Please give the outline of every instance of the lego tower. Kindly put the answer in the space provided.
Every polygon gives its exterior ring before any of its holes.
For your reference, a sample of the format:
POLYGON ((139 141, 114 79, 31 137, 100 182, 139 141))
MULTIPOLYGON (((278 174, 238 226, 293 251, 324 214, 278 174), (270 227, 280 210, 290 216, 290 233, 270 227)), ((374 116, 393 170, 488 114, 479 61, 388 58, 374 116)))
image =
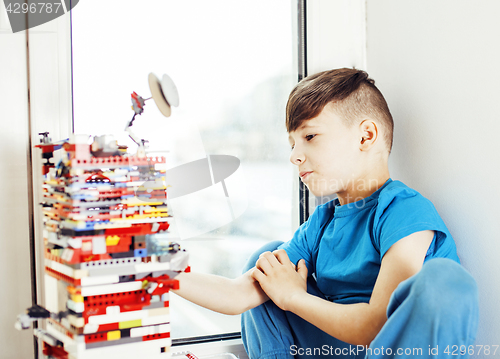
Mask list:
POLYGON ((110 136, 95 137, 92 145, 88 145, 88 136, 73 136, 66 142, 54 145, 46 134, 40 146, 44 162, 43 204, 45 256, 45 308, 31 308, 37 317, 47 318, 45 329, 35 329, 35 333, 43 342, 45 356, 52 358, 95 359, 117 357, 122 358, 168 358, 171 343, 169 317, 169 290, 178 288, 178 281, 173 277, 181 271, 188 271, 187 254, 178 244, 169 242, 166 234, 171 218, 167 209, 165 179, 165 158, 126 154, 110 136), (62 159, 56 167, 49 161, 57 149, 62 150, 62 159))

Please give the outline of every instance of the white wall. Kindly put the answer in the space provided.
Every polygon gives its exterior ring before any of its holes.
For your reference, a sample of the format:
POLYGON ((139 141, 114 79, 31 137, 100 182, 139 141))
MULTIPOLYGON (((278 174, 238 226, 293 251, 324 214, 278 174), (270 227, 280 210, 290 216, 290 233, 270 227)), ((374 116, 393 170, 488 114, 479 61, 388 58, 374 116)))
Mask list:
POLYGON ((468 1, 444 0, 369 0, 354 14, 348 0, 310 0, 309 6, 318 13, 309 35, 323 37, 322 43, 309 42, 313 45, 329 49, 310 49, 309 54, 309 73, 336 67, 353 66, 366 69, 386 97, 395 120, 394 145, 390 160, 391 177, 404 182, 432 200, 454 237, 462 263, 476 279, 480 293, 480 325, 476 344, 489 345, 500 345, 500 311, 498 305, 500 297, 500 218, 497 206, 500 201, 500 150, 498 145, 500 129, 500 73, 498 66, 500 55, 500 21, 500 2, 493 0, 468 1), (360 45, 361 34, 357 24, 366 19, 366 59, 360 51, 348 51, 360 45), (329 55, 314 56, 328 51, 329 55))
POLYGON ((31 288, 29 238, 28 185, 28 128, 26 38, 24 32, 17 34, 0 32, 0 168, 1 172, 0 181, 0 242, 1 246, 0 257, 0 282, 1 286, 0 307, 0 358, 17 359, 32 358, 34 348, 32 331, 19 332, 13 328, 17 315, 23 313, 31 304, 31 288))
POLYGON ((394 148, 390 164, 393 177, 399 178, 432 200, 454 237, 462 263, 475 276, 480 292, 480 323, 477 344, 500 345, 500 311, 498 305, 500 297, 500 240, 500 226, 498 206, 500 199, 500 150, 498 144, 500 129, 500 114, 498 105, 500 98, 500 73, 497 68, 500 57, 500 23, 497 16, 500 12, 500 1, 406 0, 367 1, 367 69, 385 95, 395 119, 395 133, 394 148))
MULTIPOLYGON (((0 283, 2 287, 0 302, 0 359, 25 359, 34 357, 33 330, 17 331, 14 327, 17 315, 25 312, 32 304, 30 258, 29 240, 30 236, 29 224, 31 220, 29 208, 30 200, 28 189, 31 184, 29 180, 32 170, 35 184, 34 205, 38 210, 41 176, 40 153, 31 146, 38 144, 39 132, 49 131, 54 140, 67 137, 71 131, 71 88, 69 38, 69 16, 66 15, 48 23, 29 30, 29 41, 30 101, 28 101, 28 82, 27 37, 25 31, 13 34, 3 12, 5 9, 0 6, 0 109, 0 167, 2 175, 0 179, 0 226, 2 230, 0 237, 2 248, 0 252, 0 283), (33 153, 33 166, 30 172, 30 146, 33 153), (32 119, 28 117, 30 108, 32 119)), ((43 305, 43 299, 40 272, 43 267, 43 257, 41 233, 41 217, 37 216, 35 222, 37 249, 36 258, 38 303, 43 305)))

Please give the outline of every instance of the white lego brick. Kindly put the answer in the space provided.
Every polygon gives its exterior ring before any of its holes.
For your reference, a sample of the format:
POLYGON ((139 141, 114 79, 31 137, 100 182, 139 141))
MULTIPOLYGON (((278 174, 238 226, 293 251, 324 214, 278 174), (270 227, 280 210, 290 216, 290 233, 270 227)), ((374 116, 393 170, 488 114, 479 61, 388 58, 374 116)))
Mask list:
POLYGON ((142 320, 142 324, 143 326, 159 324, 168 323, 170 320, 170 315, 159 315, 159 316, 143 318, 142 320))
POLYGON ((143 185, 145 181, 131 181, 126 183, 127 185, 127 187, 139 187, 143 185))
POLYGON ((162 324, 158 326, 159 331, 160 335, 161 333, 165 333, 170 332, 171 328, 170 329, 170 324, 168 323, 164 324, 162 324))
POLYGON ((141 337, 147 335, 146 333, 145 335, 145 328, 143 327, 140 327, 136 328, 132 328, 130 331, 130 337, 134 338, 137 337, 141 337))
POLYGON ((89 324, 98 324, 98 325, 128 321, 142 319, 147 317, 147 313, 143 311, 133 311, 129 312, 125 312, 117 314, 110 314, 90 316, 88 320, 89 324))
POLYGON ((47 322, 47 332, 58 340, 64 343, 65 347, 68 345, 76 344, 76 343, 73 339, 62 333, 49 322, 47 322))
MULTIPOLYGON (((118 222, 116 226, 114 227, 125 227, 124 223, 127 223, 131 225, 134 224, 152 223, 161 222, 168 222, 172 219, 169 217, 150 217, 146 218, 128 219, 124 221, 122 220, 116 222, 118 222)), ((104 228, 112 228, 110 227, 101 227, 104 228)), ((97 226, 94 228, 98 229, 97 226)), ((158 230, 159 226, 156 229, 158 230)), ((100 225, 99 228, 101 228, 100 225)))
POLYGON ((154 317, 158 316, 169 315, 170 309, 167 307, 163 307, 165 308, 159 308, 146 310, 149 317, 154 317))
POLYGON ((111 358, 130 359, 144 358, 153 359, 163 359, 170 358, 169 349, 171 346, 171 338, 165 338, 163 339, 137 342, 91 349, 83 350, 79 350, 76 352, 70 353, 69 359, 107 359, 111 358), (160 348, 164 347, 166 348, 166 353, 161 353, 160 348))
POLYGON ((110 306, 106 307, 106 315, 118 315, 120 312, 120 306, 110 306))
POLYGON ((67 239, 68 246, 69 245, 73 248, 78 249, 82 247, 82 240, 77 238, 71 238, 71 237, 67 239))
POLYGON ((99 285, 108 284, 112 284, 119 283, 119 276, 117 275, 108 275, 106 276, 100 276, 86 277, 81 279, 81 285, 82 287, 87 286, 99 285))
POLYGON ((67 247, 67 241, 63 238, 59 238, 57 234, 58 233, 46 231, 48 232, 46 232, 47 235, 43 237, 46 238, 48 242, 62 247, 67 247))
POLYGON ((90 316, 88 320, 89 324, 95 324, 99 325, 113 323, 135 320, 141 319, 143 325, 149 325, 165 323, 169 321, 169 308, 157 308, 155 309, 143 310, 124 312, 117 313, 114 311, 110 314, 90 316))
POLYGON ((42 340, 46 343, 52 346, 56 346, 58 341, 57 340, 56 338, 49 334, 44 330, 40 329, 34 329, 34 335, 38 338, 42 340))
MULTIPOLYGON (((70 347, 71 346, 65 346, 66 351, 69 353, 83 353, 86 349, 86 344, 84 343, 79 343, 75 345, 70 347)), ((76 358, 81 359, 80 355, 76 358)), ((72 358, 72 356, 69 357, 72 358)))
POLYGON ((183 271, 188 266, 189 260, 189 253, 186 251, 180 251, 173 255, 170 261, 170 265, 172 270, 177 271, 183 271))
POLYGON ((63 251, 61 258, 64 260, 69 262, 72 259, 74 251, 73 250, 69 248, 65 248, 63 251))
MULTIPOLYGON (((95 230, 100 229, 120 228, 127 228, 132 226, 132 221, 116 221, 115 219, 115 221, 98 224, 95 224, 94 227, 95 230)), ((141 223, 143 222, 139 222, 137 223, 141 223)))
POLYGON ((151 262, 147 263, 143 263, 137 264, 135 265, 135 269, 137 273, 153 272, 157 271, 170 270, 170 262, 161 263, 159 262, 151 262))
POLYGON ((99 295, 116 293, 132 291, 141 290, 142 288, 142 281, 135 281, 133 282, 129 282, 112 284, 100 286, 82 287, 81 291, 81 295, 85 297, 99 295))
POLYGON ((83 317, 80 318, 72 315, 69 315, 67 318, 70 324, 78 328, 84 327, 85 323, 85 321, 83 317))
POLYGON ((84 309, 84 303, 82 302, 75 302, 71 300, 67 300, 66 304, 68 308, 69 309, 77 313, 83 313, 84 309))
POLYGON ((107 253, 106 248, 106 241, 104 236, 97 236, 92 239, 92 253, 95 254, 103 254, 107 253))
POLYGON ((45 290, 45 308, 51 312, 55 313, 59 312, 58 297, 58 280, 49 275, 45 274, 44 282, 45 290))
POLYGON ((74 272, 73 268, 63 264, 47 259, 45 259, 45 265, 50 268, 58 272, 73 278, 74 274, 74 272))
POLYGON ((92 249, 92 242, 88 241, 84 241, 86 242, 83 242, 81 248, 83 252, 90 252, 92 249))
POLYGON ((83 334, 89 334, 96 333, 98 329, 99 325, 97 324, 91 324, 89 323, 84 326, 83 334))
POLYGON ((73 274, 73 278, 77 279, 81 279, 89 276, 89 272, 90 271, 86 270, 76 269, 78 270, 74 270, 73 274))
POLYGON ((111 259, 107 260, 103 260, 90 262, 82 263, 82 269, 92 269, 97 268, 116 267, 129 266, 134 264, 135 263, 141 263, 141 258, 133 257, 128 257, 130 258, 111 259))
POLYGON ((167 169, 166 163, 157 163, 154 165, 155 171, 166 171, 167 169))
POLYGON ((150 326, 145 328, 148 328, 148 334, 146 335, 152 335, 157 334, 156 327, 158 326, 150 326))
POLYGON ((72 335, 68 335, 69 329, 67 329, 69 326, 69 322, 65 323, 62 322, 59 324, 51 319, 47 321, 47 326, 51 326, 52 328, 53 329, 58 331, 63 335, 68 337, 74 341, 76 343, 85 343, 85 339, 83 336, 79 335, 73 335, 73 337, 70 336, 72 335))

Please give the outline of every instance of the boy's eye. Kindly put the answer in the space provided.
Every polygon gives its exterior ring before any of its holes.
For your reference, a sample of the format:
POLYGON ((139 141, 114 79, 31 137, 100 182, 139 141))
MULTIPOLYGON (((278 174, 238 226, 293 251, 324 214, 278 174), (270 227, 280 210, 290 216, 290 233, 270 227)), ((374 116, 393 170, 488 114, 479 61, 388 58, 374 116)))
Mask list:
POLYGON ((314 134, 310 134, 312 135, 306 135, 305 137, 307 141, 313 140, 311 139, 313 138, 317 135, 314 134))

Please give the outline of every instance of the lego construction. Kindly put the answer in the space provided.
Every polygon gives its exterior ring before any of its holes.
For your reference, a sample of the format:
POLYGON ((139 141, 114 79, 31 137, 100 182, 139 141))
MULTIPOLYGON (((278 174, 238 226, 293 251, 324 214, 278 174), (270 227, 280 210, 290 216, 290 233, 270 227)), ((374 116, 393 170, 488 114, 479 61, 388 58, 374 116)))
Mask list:
POLYGON ((53 144, 45 133, 40 146, 44 160, 43 204, 45 256, 45 308, 30 308, 38 311, 38 317, 46 318, 46 329, 35 329, 35 334, 44 341, 44 354, 50 358, 97 358, 119 354, 123 358, 143 355, 164 357, 168 355, 170 344, 169 309, 169 290, 179 288, 175 276, 178 272, 188 270, 186 253, 178 244, 169 242, 162 233, 168 230, 170 217, 166 203, 165 170, 165 158, 128 155, 120 151, 110 136, 96 137, 91 145, 87 144, 89 136, 75 136, 61 144, 53 144), (55 150, 62 150, 62 158, 56 166, 50 161, 55 150), (114 146, 115 150, 107 151, 114 146))
MULTIPOLYGON (((170 345, 169 289, 178 289, 179 284, 175 277, 179 272, 188 271, 188 254, 176 243, 170 242, 167 234, 171 218, 167 205, 167 194, 165 180, 166 168, 165 157, 146 155, 146 141, 138 138, 130 129, 136 116, 143 112, 144 100, 134 92, 131 97, 135 115, 127 124, 126 130, 138 146, 136 154, 130 154, 109 135, 100 136, 74 135, 65 141, 53 142, 47 133, 41 133, 42 139, 37 147, 41 150, 43 182, 43 203, 44 278, 45 306, 36 305, 28 309, 27 314, 18 316, 17 329, 29 329, 33 321, 39 321, 40 326, 34 329, 35 334, 43 343, 43 354, 48 358, 67 359, 108 358, 112 355, 124 358, 149 357, 169 358, 170 345)), ((162 93, 157 91, 155 101, 165 106, 170 106, 162 93)), ((157 78, 150 73, 150 85, 160 86, 157 78)), ((169 84, 171 93, 176 94, 175 85, 169 84)))

